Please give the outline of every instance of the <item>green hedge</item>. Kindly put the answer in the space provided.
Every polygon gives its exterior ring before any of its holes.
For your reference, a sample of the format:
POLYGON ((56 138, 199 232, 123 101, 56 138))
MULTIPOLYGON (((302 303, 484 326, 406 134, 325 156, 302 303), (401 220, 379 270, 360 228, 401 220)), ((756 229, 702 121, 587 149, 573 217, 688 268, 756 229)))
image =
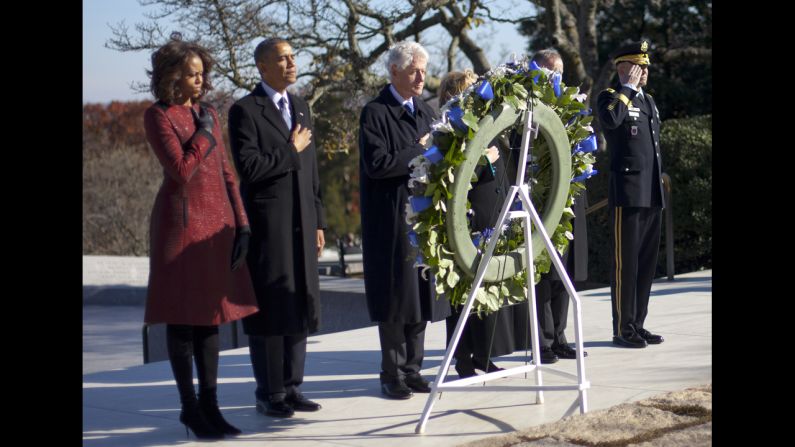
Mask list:
MULTIPOLYGON (((674 239, 675 274, 712 268, 712 115, 704 115, 690 118, 672 119, 664 121, 661 128, 661 150, 663 162, 663 171, 671 177, 674 239)), ((606 207, 588 215, 589 247, 589 282, 609 283, 610 257, 612 252, 609 243, 610 226, 607 221, 608 213, 606 207)), ((589 204, 592 205, 607 197, 607 184, 609 169, 607 152, 599 151, 596 168, 602 173, 588 181, 589 204)), ((665 221, 664 219, 656 277, 666 275, 665 240, 665 221)))

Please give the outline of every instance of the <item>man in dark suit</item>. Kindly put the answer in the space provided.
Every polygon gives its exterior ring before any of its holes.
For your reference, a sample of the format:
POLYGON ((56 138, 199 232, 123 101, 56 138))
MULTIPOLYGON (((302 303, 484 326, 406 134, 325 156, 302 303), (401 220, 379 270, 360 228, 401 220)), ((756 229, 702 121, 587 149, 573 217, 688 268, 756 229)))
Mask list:
POLYGON ((255 49, 255 63, 263 79, 251 93, 235 103, 229 111, 230 144, 241 182, 241 192, 252 230, 250 248, 247 259, 260 311, 243 319, 244 332, 249 335, 250 354, 257 387, 255 394, 257 410, 268 415, 288 417, 295 411, 317 411, 321 406, 304 397, 297 389, 303 380, 307 335, 318 331, 320 312, 317 260, 325 243, 323 230, 325 224, 318 177, 315 145, 312 139, 312 124, 308 106, 303 99, 286 91, 287 87, 295 82, 297 72, 292 46, 285 40, 275 38, 263 41, 255 49))
POLYGON ((663 343, 663 338, 650 332, 644 327, 652 281, 656 268, 661 229, 661 212, 664 205, 659 141, 660 133, 659 113, 652 97, 641 88, 646 86, 650 61, 648 53, 649 44, 646 40, 622 46, 611 55, 618 73, 619 81, 615 86, 600 93, 597 100, 598 116, 605 134, 610 160, 610 168, 608 202, 611 226, 611 242, 614 252, 611 258, 611 293, 613 324, 613 343, 619 346, 634 348, 644 348, 649 344, 663 343))
MULTIPOLYGON (((559 358, 576 359, 576 350, 569 346, 565 334, 570 297, 556 269, 552 266, 547 274, 542 275, 537 287, 537 314, 538 312, 542 363, 556 363, 559 358)), ((585 189, 574 199, 573 210, 575 217, 572 221, 574 239, 570 241, 568 249, 562 257, 562 261, 571 280, 584 281, 587 277, 587 229, 585 217, 585 210, 587 203, 587 195, 585 189)), ((557 72, 562 76, 564 67, 560 54, 555 49, 545 49, 537 52, 532 59, 541 67, 557 72)))
POLYGON ((403 41, 390 48, 386 65, 391 82, 382 89, 378 97, 366 104, 361 113, 359 138, 360 158, 360 191, 365 291, 371 320, 378 322, 382 357, 380 378, 383 394, 390 398, 407 399, 415 392, 430 392, 429 382, 421 377, 420 373, 424 352, 424 338, 427 321, 438 321, 450 315, 450 305, 445 299, 435 299, 428 281, 422 279, 414 263, 408 236, 405 209, 408 199, 409 161, 424 152, 424 145, 430 137, 430 125, 435 117, 433 110, 419 97, 423 91, 428 54, 418 43, 403 41))

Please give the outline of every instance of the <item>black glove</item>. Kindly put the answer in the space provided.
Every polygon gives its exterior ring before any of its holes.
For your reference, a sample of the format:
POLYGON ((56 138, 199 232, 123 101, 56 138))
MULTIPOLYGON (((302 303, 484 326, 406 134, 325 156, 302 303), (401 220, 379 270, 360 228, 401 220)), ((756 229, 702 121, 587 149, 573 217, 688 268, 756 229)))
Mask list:
POLYGON ((245 262, 249 244, 250 232, 244 232, 238 231, 235 238, 231 261, 231 268, 233 271, 238 269, 245 262))
POLYGON ((214 121, 211 115, 204 106, 200 106, 200 111, 198 114, 192 107, 191 109, 197 128, 202 128, 208 132, 212 133, 214 121))

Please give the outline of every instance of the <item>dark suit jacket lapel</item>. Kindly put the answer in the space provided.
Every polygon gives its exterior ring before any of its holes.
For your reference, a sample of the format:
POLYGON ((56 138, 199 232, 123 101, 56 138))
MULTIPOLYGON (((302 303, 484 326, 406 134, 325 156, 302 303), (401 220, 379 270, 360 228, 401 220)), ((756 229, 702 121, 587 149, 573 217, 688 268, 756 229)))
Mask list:
POLYGON ((288 92, 288 94, 291 112, 292 124, 293 128, 295 128, 296 124, 301 124, 302 128, 310 127, 308 124, 308 109, 304 106, 302 102, 296 100, 296 96, 288 92))
POLYGON ((395 121, 399 121, 404 114, 408 116, 412 120, 416 120, 411 115, 397 100, 391 92, 389 88, 389 83, 381 90, 381 96, 383 101, 388 107, 395 121))
POLYGON ((423 121, 430 123, 436 119, 435 114, 431 108, 423 101, 416 98, 415 97, 414 102, 416 110, 416 117, 418 122, 423 121))
POLYGON ((255 97, 255 101, 261 108, 261 113, 286 139, 290 139, 290 129, 287 128, 280 112, 275 105, 264 89, 261 84, 258 84, 253 93, 255 97))

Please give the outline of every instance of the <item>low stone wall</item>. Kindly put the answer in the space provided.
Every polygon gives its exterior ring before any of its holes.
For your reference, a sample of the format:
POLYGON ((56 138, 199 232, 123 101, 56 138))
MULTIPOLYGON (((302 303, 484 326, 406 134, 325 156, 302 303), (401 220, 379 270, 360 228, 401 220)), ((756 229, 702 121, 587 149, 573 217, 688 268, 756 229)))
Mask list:
MULTIPOLYGON (((83 305, 102 306, 122 305, 129 306, 145 306, 149 267, 148 258, 138 257, 103 256, 83 256, 83 305)), ((320 276, 321 312, 321 329, 316 335, 366 327, 374 324, 369 318, 362 279, 330 276, 320 276)), ((148 362, 163 360, 167 358, 165 342, 165 324, 159 324, 145 327, 141 321, 142 350, 148 362)), ((233 322, 219 326, 220 344, 221 350, 248 346, 248 339, 243 332, 241 322, 233 322)))

